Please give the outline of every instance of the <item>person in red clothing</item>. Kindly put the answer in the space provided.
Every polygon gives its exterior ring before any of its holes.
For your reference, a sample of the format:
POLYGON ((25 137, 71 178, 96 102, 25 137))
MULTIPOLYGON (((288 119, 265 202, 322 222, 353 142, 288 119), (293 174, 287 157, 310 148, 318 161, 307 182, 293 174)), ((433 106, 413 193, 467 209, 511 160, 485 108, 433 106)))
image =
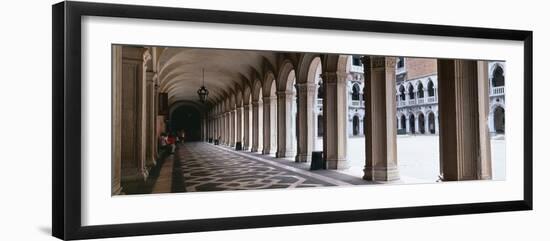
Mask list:
POLYGON ((167 144, 170 148, 170 153, 174 153, 176 148, 176 139, 175 135, 171 134, 169 134, 167 140, 167 144))

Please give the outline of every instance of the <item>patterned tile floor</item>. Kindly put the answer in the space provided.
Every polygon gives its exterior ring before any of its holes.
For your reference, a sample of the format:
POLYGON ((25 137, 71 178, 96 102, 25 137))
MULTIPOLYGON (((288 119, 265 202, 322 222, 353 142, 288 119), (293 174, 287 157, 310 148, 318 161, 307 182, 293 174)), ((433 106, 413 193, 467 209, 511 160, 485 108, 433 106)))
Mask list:
POLYGON ((241 152, 234 151, 227 148, 200 142, 193 142, 180 145, 175 154, 167 157, 161 167, 159 177, 152 188, 152 193, 210 191, 267 189, 278 188, 291 188, 316 187, 342 185, 350 185, 349 183, 277 162, 241 152))

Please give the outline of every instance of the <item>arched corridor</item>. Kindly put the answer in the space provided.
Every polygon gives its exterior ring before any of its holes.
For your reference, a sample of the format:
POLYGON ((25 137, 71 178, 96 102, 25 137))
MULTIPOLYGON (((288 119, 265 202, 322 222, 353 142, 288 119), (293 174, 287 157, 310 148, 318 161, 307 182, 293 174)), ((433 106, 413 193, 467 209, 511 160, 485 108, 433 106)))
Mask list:
MULTIPOLYGON (((485 152, 491 151, 486 142, 459 143, 464 149, 451 145, 458 135, 487 138, 480 114, 489 113, 489 104, 480 99, 471 99, 466 93, 478 90, 477 80, 489 82, 488 66, 479 69, 487 74, 485 79, 463 79, 462 75, 473 74, 474 68, 462 68, 466 73, 456 74, 448 67, 452 64, 468 66, 485 63, 480 61, 401 58, 400 68, 396 56, 357 56, 334 54, 163 47, 145 47, 118 45, 113 47, 114 76, 113 81, 113 126, 118 129, 113 134, 119 144, 113 146, 113 194, 158 192, 234 190, 285 188, 401 182, 434 182, 437 176, 444 180, 491 179, 491 159, 485 152), (451 157, 464 156, 463 150, 477 150, 485 153, 475 169, 465 171, 452 169, 451 157), (416 155, 412 146, 418 143, 428 143, 425 149, 437 149, 441 155, 416 155), (428 174, 418 169, 419 163, 430 163, 428 174), (172 137, 182 137, 184 142, 174 144, 172 137), (467 128, 463 123, 474 123, 479 128, 467 128), (208 90, 207 94, 196 91, 203 87, 208 90), (415 70, 415 62, 424 67, 415 70), (449 111, 453 108, 465 108, 458 111, 449 111), (475 108, 487 108, 485 113, 475 108), (452 132, 448 130, 458 130, 465 133, 452 132), (412 155, 402 155, 411 150, 412 155), (449 97, 440 101, 439 96, 449 97)), ((498 107, 491 112, 494 129, 498 134, 504 131, 504 108, 498 107)), ((498 67, 492 79, 498 81, 498 67)))

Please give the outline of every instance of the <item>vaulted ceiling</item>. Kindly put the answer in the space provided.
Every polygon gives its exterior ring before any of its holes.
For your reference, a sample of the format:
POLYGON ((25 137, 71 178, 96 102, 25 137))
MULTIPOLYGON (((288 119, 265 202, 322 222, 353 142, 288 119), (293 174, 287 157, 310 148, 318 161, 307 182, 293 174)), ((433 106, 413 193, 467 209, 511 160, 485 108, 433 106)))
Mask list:
POLYGON ((270 51, 221 50, 217 49, 183 48, 169 48, 159 49, 160 55, 158 59, 158 77, 160 84, 161 92, 167 92, 171 103, 184 100, 189 101, 198 101, 197 91, 202 85, 202 70, 204 67, 204 80, 206 88, 209 90, 209 101, 215 101, 220 100, 229 93, 235 91, 235 89, 249 83, 257 75, 261 76, 265 65, 275 66, 277 59, 277 53, 270 51))

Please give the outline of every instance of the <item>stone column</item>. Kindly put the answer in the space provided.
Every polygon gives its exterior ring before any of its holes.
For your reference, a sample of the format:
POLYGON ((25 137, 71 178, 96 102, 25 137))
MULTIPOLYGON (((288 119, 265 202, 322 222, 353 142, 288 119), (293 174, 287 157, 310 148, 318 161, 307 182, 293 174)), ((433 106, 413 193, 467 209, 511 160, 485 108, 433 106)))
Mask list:
POLYGON ((487 74, 486 66, 482 66, 478 61, 466 60, 438 59, 438 77, 440 90, 439 95, 439 106, 441 126, 439 138, 440 147, 441 179, 445 181, 490 179, 490 147, 488 139, 488 131, 486 125, 486 119, 488 107, 488 93, 486 77, 482 77, 480 73, 487 74))
POLYGON ((347 102, 348 96, 346 78, 347 74, 344 72, 325 72, 323 75, 323 82, 325 86, 324 90, 325 94, 324 98, 323 115, 324 120, 323 151, 327 169, 340 169, 348 167, 349 165, 347 161, 347 133, 348 115, 347 111, 348 107, 347 102))
POLYGON ((419 116, 418 114, 414 114, 415 118, 415 134, 420 134, 419 121, 419 116))
POLYGON ((411 133, 410 120, 410 116, 411 115, 407 114, 405 116, 406 121, 405 122, 406 129, 406 133, 409 134, 411 133))
POLYGON ((275 111, 272 105, 272 101, 277 101, 269 96, 264 96, 263 99, 263 147, 262 154, 267 155, 272 154, 275 150, 271 147, 273 146, 272 139, 272 135, 275 130, 275 125, 276 123, 272 121, 272 117, 274 117, 275 111))
POLYGON ((313 143, 316 133, 314 133, 315 128, 314 123, 314 111, 316 91, 316 87, 314 83, 298 83, 297 86, 298 92, 297 117, 298 127, 297 125, 298 135, 298 140, 296 162, 306 162, 311 161, 311 153, 313 150, 313 143))
MULTIPOLYGON (((429 113, 428 115, 424 115, 424 134, 431 134, 430 130, 429 121, 429 113)), ((435 125, 434 126, 435 128, 435 125)))
POLYGON ((231 147, 235 147, 235 142, 236 124, 236 109, 232 109, 230 113, 230 128, 229 126, 230 132, 230 145, 231 147))
POLYGON ((227 113, 228 112, 224 112, 223 115, 223 127, 222 131, 223 131, 222 139, 222 143, 223 145, 227 145, 228 141, 228 125, 227 120, 228 122, 227 113))
POLYGON ((484 180, 488 180, 492 179, 492 167, 490 135, 488 126, 486 122, 488 119, 490 111, 490 105, 489 94, 490 82, 488 78, 488 61, 477 61, 478 75, 478 97, 479 119, 478 123, 479 127, 480 156, 481 157, 479 168, 482 170, 478 170, 478 178, 484 180))
POLYGON ((111 128, 113 132, 112 140, 113 144, 112 153, 112 159, 113 159, 111 171, 112 180, 111 193, 113 195, 117 195, 122 193, 121 178, 121 174, 122 152, 121 148, 122 142, 122 132, 121 134, 122 126, 122 75, 123 66, 122 55, 122 46, 118 46, 112 45, 112 52, 112 93, 113 99, 112 103, 113 107, 112 108, 113 121, 111 123, 111 128))
POLYGON ((252 143, 251 152, 258 152, 259 150, 259 137, 260 139, 259 130, 260 132, 259 123, 259 104, 260 104, 258 100, 253 100, 252 103, 252 143))
POLYGON ((277 148, 276 157, 294 157, 296 154, 294 147, 295 137, 295 133, 293 129, 293 117, 292 119, 293 111, 293 103, 294 95, 293 91, 277 91, 277 111, 278 109, 277 117, 278 119, 277 124, 277 148))
POLYGON ((228 110, 225 114, 225 145, 229 146, 230 144, 230 113, 228 110))
POLYGON ((155 107, 155 91, 154 80, 156 73, 147 71, 146 76, 146 112, 145 110, 146 118, 146 147, 145 145, 146 152, 146 165, 149 170, 156 165, 156 155, 154 147, 156 140, 155 130, 156 128, 155 121, 156 117, 155 110, 154 105, 155 107))
POLYGON ((249 149, 251 145, 250 135, 251 137, 250 129, 250 125, 252 125, 252 123, 250 123, 250 117, 251 105, 249 104, 245 104, 244 107, 244 111, 243 120, 244 126, 243 124, 244 129, 243 134, 244 134, 243 139, 243 150, 249 150, 249 149))
POLYGON ((364 65, 365 81, 364 93, 366 117, 364 130, 366 139, 365 144, 366 162, 363 179, 375 181, 391 181, 399 179, 399 173, 397 159, 397 152, 396 137, 397 131, 395 120, 396 122, 395 69, 395 57, 365 57, 361 58, 364 65))
POLYGON ((243 139, 242 131, 243 127, 243 107, 239 105, 237 106, 236 117, 236 124, 237 128, 236 133, 236 145, 239 145, 239 143, 242 149, 243 139))
POLYGON ((121 181, 126 193, 132 193, 139 185, 143 184, 148 175, 148 170, 146 164, 146 154, 145 150, 146 144, 146 93, 146 72, 144 66, 145 57, 143 48, 131 47, 122 47, 122 69, 120 79, 122 83, 120 83, 120 115, 121 143, 120 147, 121 153, 121 181))

